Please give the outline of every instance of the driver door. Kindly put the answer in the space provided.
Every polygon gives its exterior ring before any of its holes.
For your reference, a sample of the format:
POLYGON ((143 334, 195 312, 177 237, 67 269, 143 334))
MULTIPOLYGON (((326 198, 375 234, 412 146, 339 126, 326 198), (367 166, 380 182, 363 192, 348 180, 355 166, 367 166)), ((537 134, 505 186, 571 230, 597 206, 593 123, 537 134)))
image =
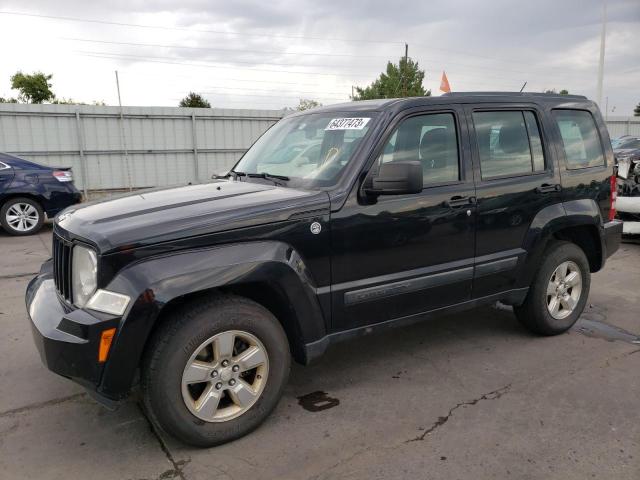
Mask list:
POLYGON ((375 151, 373 165, 396 161, 419 160, 423 167, 424 189, 418 194, 379 196, 375 199, 366 199, 361 193, 361 184, 356 185, 342 209, 332 215, 332 326, 335 331, 407 317, 469 300, 473 273, 475 230, 475 190, 470 160, 470 152, 464 112, 456 107, 444 109, 414 109, 398 116, 375 151))

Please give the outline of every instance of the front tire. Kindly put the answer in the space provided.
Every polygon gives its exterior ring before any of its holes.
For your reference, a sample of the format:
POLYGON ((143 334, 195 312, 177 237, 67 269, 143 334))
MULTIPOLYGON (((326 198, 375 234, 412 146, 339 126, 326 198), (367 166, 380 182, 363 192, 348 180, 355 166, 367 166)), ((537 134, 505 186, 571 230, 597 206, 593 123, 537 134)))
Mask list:
POLYGON ((513 308, 519 321, 527 328, 534 333, 547 336, 560 334, 568 330, 576 322, 583 311, 588 298, 590 287, 590 269, 588 261, 582 249, 573 243, 562 241, 554 241, 545 252, 545 257, 536 275, 523 304, 513 308))
POLYGON ((219 296, 206 300, 202 300, 172 313, 154 335, 146 352, 143 363, 141 383, 144 405, 153 423, 186 443, 196 446, 208 447, 232 441, 256 429, 277 405, 287 381, 290 367, 290 354, 286 335, 280 323, 267 309, 248 299, 232 296, 219 296))
POLYGON ((40 230, 44 221, 44 212, 40 204, 29 198, 20 197, 10 199, 4 204, 0 210, 0 222, 5 231, 11 235, 18 236, 22 236, 34 234, 40 230))

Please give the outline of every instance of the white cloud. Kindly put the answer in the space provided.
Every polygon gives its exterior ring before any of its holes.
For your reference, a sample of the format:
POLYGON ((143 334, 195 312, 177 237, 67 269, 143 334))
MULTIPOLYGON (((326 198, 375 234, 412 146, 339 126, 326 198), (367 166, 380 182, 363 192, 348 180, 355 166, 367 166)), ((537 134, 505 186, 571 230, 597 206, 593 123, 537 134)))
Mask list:
MULTIPOLYGON (((348 100, 352 85, 369 84, 383 69, 387 59, 395 61, 403 54, 403 42, 409 42, 409 53, 427 72, 425 86, 437 94, 442 70, 446 70, 453 90, 518 90, 526 80, 528 90, 561 89, 594 97, 600 34, 601 0, 585 0, 521 2, 498 0, 480 2, 465 0, 442 2, 334 1, 224 1, 195 0, 147 2, 140 0, 93 2, 74 0, 15 2, 0 2, 0 11, 71 17, 172 28, 148 28, 0 14, 0 39, 5 47, 0 68, 0 96, 11 96, 9 76, 17 70, 52 72, 55 94, 84 101, 103 100, 110 104, 117 104, 114 70, 119 70, 124 103, 130 105, 174 105, 189 91, 204 92, 214 106, 274 108, 297 104, 298 98, 315 98, 327 104, 348 100), (157 44, 150 46, 88 42, 78 39, 133 44, 157 44)), ((618 114, 629 114, 640 99, 640 51, 637 38, 640 22, 640 7, 636 0, 609 0, 605 93, 618 114)))

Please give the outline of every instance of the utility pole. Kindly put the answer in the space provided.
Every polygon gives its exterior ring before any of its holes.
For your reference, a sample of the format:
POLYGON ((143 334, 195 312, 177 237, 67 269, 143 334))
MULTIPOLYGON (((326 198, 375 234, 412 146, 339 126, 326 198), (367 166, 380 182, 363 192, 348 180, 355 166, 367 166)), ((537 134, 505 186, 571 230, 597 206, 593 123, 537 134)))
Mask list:
POLYGON ((118 70, 115 71, 116 82, 118 97, 120 112, 121 136, 121 141, 124 153, 124 157, 125 167, 127 172, 129 191, 132 191, 132 187, 131 174, 129 164, 128 152, 126 142, 123 111, 121 100, 120 88, 119 83, 118 70))
POLYGON ((597 90, 597 101, 599 106, 602 106, 604 65, 605 47, 606 28, 607 16, 607 0, 603 0, 603 5, 602 26, 601 33, 600 52, 598 73, 597 90))
POLYGON ((404 72, 400 72, 403 83, 403 97, 407 97, 407 83, 408 61, 408 45, 409 44, 405 43, 405 52, 404 59, 405 63, 404 66, 404 72))

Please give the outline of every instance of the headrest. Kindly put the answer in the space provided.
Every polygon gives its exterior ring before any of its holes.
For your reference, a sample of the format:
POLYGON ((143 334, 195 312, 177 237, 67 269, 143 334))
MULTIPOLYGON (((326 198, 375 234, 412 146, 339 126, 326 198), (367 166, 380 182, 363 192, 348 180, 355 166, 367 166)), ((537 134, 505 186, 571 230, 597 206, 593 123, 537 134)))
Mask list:
POLYGON ((446 128, 441 127, 430 130, 424 133, 420 142, 420 157, 424 160, 432 157, 436 154, 442 154, 446 152, 447 146, 447 137, 446 128))
POLYGON ((512 154, 513 153, 523 153, 527 151, 529 147, 528 140, 525 129, 520 125, 503 125, 500 129, 498 140, 500 148, 504 153, 512 154))

